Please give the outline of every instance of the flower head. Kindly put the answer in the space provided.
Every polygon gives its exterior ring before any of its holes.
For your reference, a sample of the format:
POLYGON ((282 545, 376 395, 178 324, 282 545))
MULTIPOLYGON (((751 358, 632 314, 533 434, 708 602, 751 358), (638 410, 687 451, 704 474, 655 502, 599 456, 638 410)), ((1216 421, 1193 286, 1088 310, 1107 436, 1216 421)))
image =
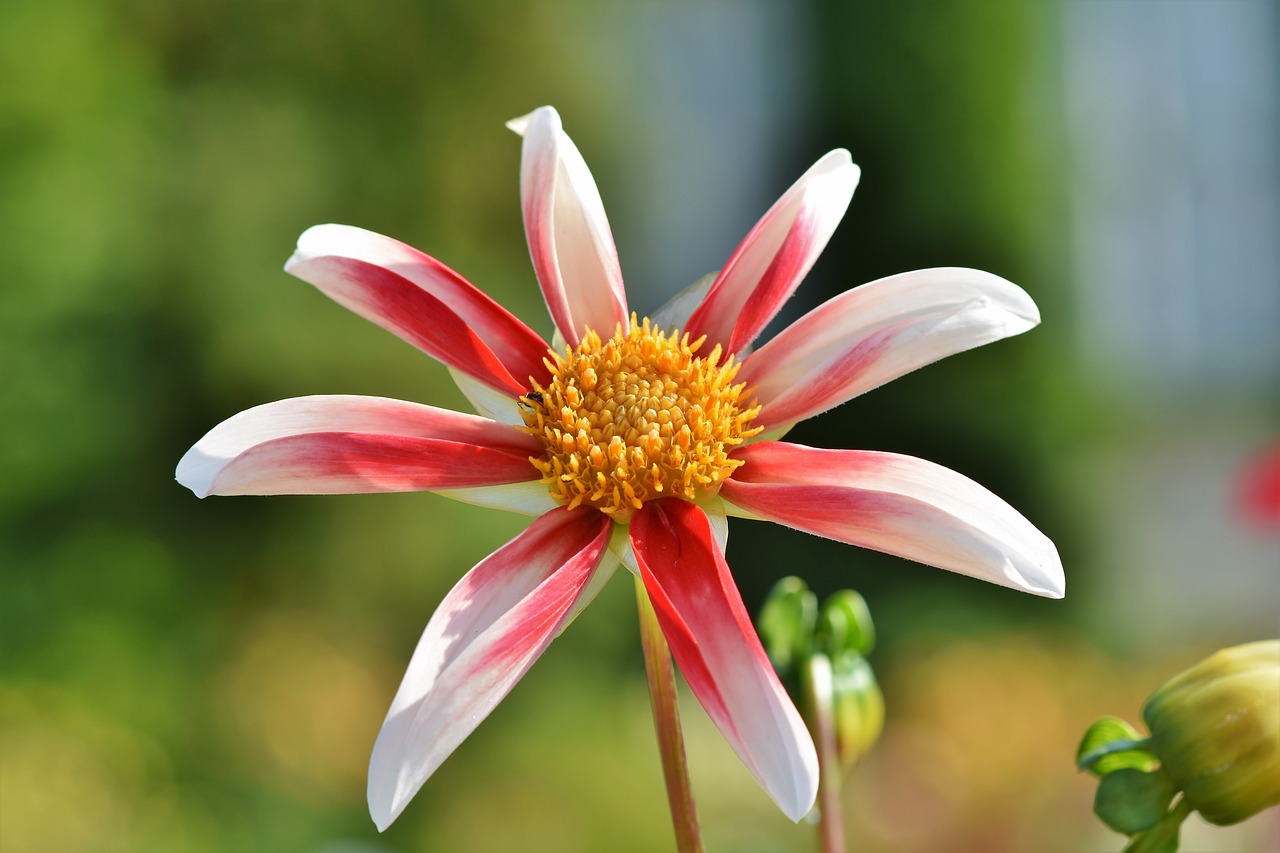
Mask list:
POLYGON ((444 599, 423 634, 373 750, 369 780, 370 810, 380 829, 390 824, 436 768, 497 704, 621 563, 642 578, 674 656, 696 697, 764 789, 793 820, 802 817, 814 803, 818 763, 808 732, 768 663, 725 561, 726 515, 764 519, 1047 596, 1063 595, 1063 571, 1054 545, 1010 506, 965 477, 922 460, 890 453, 817 449, 777 441, 792 425, 934 360, 1029 329, 1040 321, 1035 305, 1022 290, 995 275, 966 269, 927 270, 883 278, 828 301, 753 352, 754 341, 811 268, 848 206, 860 173, 845 150, 832 151, 805 173, 758 222, 719 271, 684 291, 649 320, 630 315, 612 236, 595 182, 553 108, 544 107, 508 125, 522 135, 521 196, 531 259, 561 345, 555 348, 441 262, 392 239, 346 226, 321 225, 304 232, 285 269, 444 363, 480 415, 373 397, 304 397, 255 407, 218 425, 182 458, 176 476, 197 494, 347 493, 423 490, 537 516, 528 529, 473 568, 444 599))
POLYGON ((525 395, 522 415, 528 432, 545 443, 545 455, 531 460, 555 499, 571 508, 590 505, 620 522, 628 521, 648 500, 677 497, 696 502, 716 494, 722 484, 743 462, 730 457, 731 451, 762 430, 749 424, 761 409, 742 400, 745 383, 733 383, 739 367, 731 357, 722 363, 719 344, 706 356, 698 354, 706 336, 690 343, 688 334, 664 333, 646 319, 640 324, 633 313, 628 331, 620 326, 607 342, 590 329, 576 347, 555 355, 549 384, 525 395))

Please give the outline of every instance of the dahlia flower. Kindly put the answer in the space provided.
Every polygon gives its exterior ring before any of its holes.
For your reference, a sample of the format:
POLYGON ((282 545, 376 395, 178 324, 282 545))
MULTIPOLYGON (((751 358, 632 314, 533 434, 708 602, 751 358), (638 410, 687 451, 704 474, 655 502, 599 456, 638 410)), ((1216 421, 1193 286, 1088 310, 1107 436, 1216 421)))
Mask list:
POLYGON ((932 269, 891 276, 851 290, 816 308, 756 350, 752 344, 809 270, 849 205, 860 172, 844 149, 823 156, 765 213, 719 271, 687 289, 649 319, 630 313, 614 243, 596 183, 553 108, 543 107, 508 125, 522 136, 521 197, 530 257, 555 328, 554 347, 442 262, 398 241, 350 226, 322 225, 306 230, 284 269, 444 363, 479 414, 462 414, 415 403, 365 396, 311 396, 258 405, 210 430, 179 462, 176 479, 197 495, 365 493, 421 490, 535 516, 529 528, 475 566, 446 596, 425 629, 372 751, 368 788, 370 812, 380 830, 388 826, 446 757, 469 735, 622 564, 642 578, 673 656, 695 696, 751 773, 790 819, 800 819, 814 802, 819 770, 812 741, 761 647, 725 560, 726 516, 766 520, 1048 597, 1061 597, 1065 580, 1055 546, 1017 511, 975 482, 930 462, 892 453, 814 448, 778 441, 792 425, 941 357, 1026 331, 1039 322, 1037 307, 1020 288, 992 274, 966 269, 932 269))

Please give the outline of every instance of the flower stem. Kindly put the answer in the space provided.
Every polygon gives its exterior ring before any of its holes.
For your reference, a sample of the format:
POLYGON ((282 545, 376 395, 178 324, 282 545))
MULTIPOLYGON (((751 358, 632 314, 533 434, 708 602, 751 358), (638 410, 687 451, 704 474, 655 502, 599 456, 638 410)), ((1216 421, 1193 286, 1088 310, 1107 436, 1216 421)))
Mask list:
POLYGON ((637 604, 651 703, 678 849, 682 853, 701 853, 704 849, 687 768, 687 763, 677 704, 676 685, 670 651, 642 580, 635 577, 637 604))
POLYGON ((807 714, 819 761, 819 780, 818 803, 820 848, 825 853, 844 853, 845 847, 842 807, 840 795, 843 778, 837 748, 833 715, 834 707, 832 666, 825 654, 815 653, 807 659, 802 677, 807 714))

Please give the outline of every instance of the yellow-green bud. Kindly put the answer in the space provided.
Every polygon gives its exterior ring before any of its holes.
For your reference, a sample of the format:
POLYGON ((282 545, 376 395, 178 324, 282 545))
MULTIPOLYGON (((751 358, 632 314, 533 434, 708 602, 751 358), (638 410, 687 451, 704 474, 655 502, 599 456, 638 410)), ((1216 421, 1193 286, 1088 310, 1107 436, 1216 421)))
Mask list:
POLYGON ((1189 803, 1210 823, 1222 825, 1234 824, 1280 801, 1280 640, 1257 642, 1223 649, 1165 683, 1148 698, 1141 713, 1151 733, 1149 750, 1158 756, 1164 769, 1184 793, 1189 803))
POLYGON ((832 661, 833 675, 834 717, 840 763, 846 773, 868 752, 878 739, 883 729, 885 714, 884 698, 869 663, 856 651, 847 651, 832 661))

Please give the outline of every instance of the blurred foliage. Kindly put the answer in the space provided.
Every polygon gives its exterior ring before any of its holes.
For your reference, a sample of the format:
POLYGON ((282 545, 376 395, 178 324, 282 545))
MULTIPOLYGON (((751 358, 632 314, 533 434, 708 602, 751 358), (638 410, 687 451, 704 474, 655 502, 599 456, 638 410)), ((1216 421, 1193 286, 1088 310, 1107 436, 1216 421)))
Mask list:
MULTIPOLYGON (((380 838, 365 814, 363 776, 369 748, 419 631, 452 582, 526 522, 428 495, 197 500, 170 479, 179 455, 217 421, 254 404, 309 393, 379 394, 466 408, 442 368, 279 271, 299 232, 316 222, 344 221, 399 237, 443 259, 538 329, 549 326, 526 258, 517 200, 518 142, 501 123, 544 102, 559 106, 605 189, 627 154, 614 126, 628 107, 627 91, 602 91, 583 40, 608 28, 608 4, 383 0, 377 4, 225 1, 15 2, 0 5, 0 353, 5 378, 0 401, 0 728, 0 850, 141 850, 660 849, 671 841, 627 585, 612 585, 380 838)), ((815 2, 813 151, 847 145, 868 176, 804 298, 814 301, 882 274, 941 263, 985 267, 1029 286, 1048 315, 1063 303, 1054 127, 1030 94, 1045 14, 1039 3, 851 4, 815 2)), ((1089 718, 1126 701, 1082 701, 1086 685, 1126 690, 1126 675, 1079 644, 1050 650, 1040 635, 991 633, 1070 615, 1060 606, 763 525, 737 524, 729 551, 750 608, 779 575, 800 572, 822 593, 853 582, 872 599, 888 658, 887 702, 901 713, 850 794, 851 825, 882 849, 937 849, 944 839, 973 839, 966 849, 1047 849, 1089 821, 1087 785, 1056 769, 1089 718), (965 750, 996 737, 1005 760, 974 766, 965 750), (982 645, 952 642, 955 632, 988 634, 982 645)), ((1053 460, 1086 418, 1060 365, 1061 331, 1045 330, 937 365, 796 431, 797 441, 907 451, 971 474, 1020 507, 1074 557, 1072 507, 1055 499, 1053 460)), ((809 837, 778 814, 688 699, 692 767, 708 838, 721 849, 790 849, 809 837)), ((803 157, 768 179, 779 190, 807 163, 803 157)))
MULTIPOLYGON (((820 87, 814 133, 850 149, 864 172, 849 214, 797 299, 815 305, 854 285, 903 271, 936 266, 968 266, 995 272, 1027 288, 1049 321, 1031 333, 943 360, 798 426, 787 439, 822 447, 863 447, 921 456, 967 474, 1007 500, 1055 539, 1066 565, 1076 568, 1085 548, 1056 467, 1102 422, 1081 393, 1064 356, 1068 343, 1066 243, 1060 239, 1066 216, 1059 117, 1052 99, 1042 48, 1052 40, 1056 4, 997 0, 987 3, 931 2, 904 9, 897 4, 816 2, 814 80, 820 87)), ((773 580, 763 568, 781 562, 788 572, 802 574, 821 595, 852 583, 872 600, 887 645, 914 629, 922 603, 918 596, 880 601, 881 594, 918 584, 931 612, 962 630, 1003 620, 1010 624, 1068 618, 1074 602, 1029 601, 1021 594, 971 582, 902 560, 759 525, 740 526, 730 547, 738 571, 750 560, 749 600, 761 600, 773 580)), ((1089 580, 1069 571, 1072 590, 1089 580)))

